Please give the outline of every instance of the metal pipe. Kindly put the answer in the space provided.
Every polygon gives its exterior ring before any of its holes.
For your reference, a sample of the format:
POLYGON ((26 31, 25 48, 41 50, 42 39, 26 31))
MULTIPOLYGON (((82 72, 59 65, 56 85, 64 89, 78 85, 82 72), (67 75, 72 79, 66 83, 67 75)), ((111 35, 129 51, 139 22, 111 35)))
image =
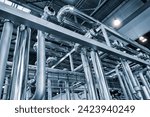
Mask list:
POLYGON ((75 72, 81 69, 82 67, 83 69, 83 65, 82 64, 78 66, 74 69, 74 73, 75 72))
POLYGON ((144 74, 143 76, 143 72, 140 72, 139 75, 141 80, 147 91, 150 97, 150 90, 146 80, 145 79, 144 74))
POLYGON ((121 77, 117 66, 116 69, 115 67, 116 73, 118 77, 122 90, 124 95, 127 101, 129 99, 125 86, 122 80, 122 77, 121 77))
POLYGON ((7 100, 8 96, 8 89, 10 85, 9 80, 9 78, 7 76, 5 79, 5 83, 4 88, 3 95, 2 99, 5 100, 7 100))
POLYGON ((3 27, 3 30, 1 35, 0 46, 0 96, 1 98, 3 83, 4 83, 5 75, 6 66, 9 52, 11 41, 13 29, 13 24, 9 21, 7 20, 6 19, 3 27))
POLYGON ((75 52, 76 49, 74 48, 63 57, 54 65, 50 68, 55 68, 57 66, 63 61, 71 54, 74 52, 75 52))
POLYGON ((71 71, 74 71, 74 67, 72 55, 70 53, 69 57, 70 63, 71 71))
POLYGON ((97 66, 99 75, 100 81, 102 84, 104 94, 105 98, 105 100, 111 100, 112 99, 109 91, 107 80, 106 80, 102 66, 102 63, 98 54, 99 53, 95 53, 96 60, 97 64, 96 62, 97 66))
POLYGON ((123 74, 124 73, 120 72, 120 76, 121 76, 123 81, 128 94, 129 98, 132 100, 133 100, 133 96, 131 90, 130 90, 128 85, 127 80, 123 74))
POLYGON ((142 86, 142 89, 145 95, 146 99, 150 100, 150 96, 149 92, 148 92, 146 87, 144 86, 142 86))
POLYGON ((14 54, 12 70, 12 76, 11 74, 12 79, 12 83, 10 99, 13 100, 20 100, 23 94, 24 93, 22 93, 24 89, 26 89, 27 76, 28 72, 28 64, 29 58, 30 42, 31 31, 30 29, 25 27, 25 26, 22 25, 18 27, 17 33, 16 44, 14 54))
POLYGON ((47 83, 48 89, 47 87, 48 93, 48 100, 52 100, 52 82, 50 78, 47 79, 47 83))
POLYGON ((108 27, 97 20, 88 15, 87 15, 84 13, 80 11, 74 7, 69 5, 65 5, 67 6, 62 7, 59 11, 57 15, 57 18, 59 22, 63 22, 64 17, 63 16, 67 13, 69 13, 80 17, 81 18, 82 18, 86 21, 90 23, 99 24, 99 25, 103 25, 103 28, 110 32, 112 34, 118 37, 124 41, 133 45, 134 46, 139 48, 145 52, 149 54, 150 54, 150 50, 143 46, 139 44, 133 40, 127 37, 123 36, 116 31, 108 27))
POLYGON ((65 83, 66 92, 66 96, 67 98, 65 99, 70 100, 71 100, 70 92, 69 83, 67 80, 65 83))
POLYGON ((85 75, 87 81, 87 85, 89 93, 89 96, 90 100, 96 100, 97 98, 94 85, 93 82, 92 74, 90 68, 87 56, 86 55, 86 51, 84 48, 81 52, 81 57, 83 65, 83 67, 85 75))
MULTIPOLYGON (((46 59, 45 54, 45 36, 43 32, 38 30, 37 47, 37 73, 36 78, 37 76, 36 81, 36 90, 32 98, 34 100, 42 100, 45 95, 46 84, 46 80, 45 73, 46 73, 45 68, 46 62, 45 64, 46 59)), ((44 12, 41 18, 47 20, 48 16, 50 16, 55 15, 55 11, 50 8, 51 7, 46 6, 44 9, 44 12)))
POLYGON ((124 64, 125 69, 127 73, 128 74, 131 81, 134 89, 135 89, 137 95, 142 101, 143 98, 141 93, 141 89, 136 80, 134 76, 133 75, 133 74, 129 65, 126 61, 123 61, 122 64, 124 64))
MULTIPOLYGON (((94 51, 91 51, 91 58, 94 69, 95 74, 98 85, 99 95, 100 95, 100 99, 104 100, 106 98, 104 94, 104 88, 102 87, 103 85, 102 86, 103 81, 102 83, 100 79, 101 79, 101 76, 100 76, 97 66, 98 68, 96 60, 96 55, 94 51)), ((104 76, 104 75, 103 74, 103 76, 104 76)), ((105 83, 105 82, 104 81, 104 83, 105 83)))

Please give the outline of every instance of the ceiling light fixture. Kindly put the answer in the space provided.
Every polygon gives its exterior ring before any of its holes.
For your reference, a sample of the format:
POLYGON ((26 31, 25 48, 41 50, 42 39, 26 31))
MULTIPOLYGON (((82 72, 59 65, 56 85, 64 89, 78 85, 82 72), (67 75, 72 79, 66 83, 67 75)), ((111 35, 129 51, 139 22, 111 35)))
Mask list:
POLYGON ((147 38, 146 38, 142 36, 138 38, 140 39, 139 40, 143 43, 147 41, 147 38))
POLYGON ((120 19, 119 18, 115 18, 112 23, 113 27, 118 28, 120 27, 122 23, 120 19))

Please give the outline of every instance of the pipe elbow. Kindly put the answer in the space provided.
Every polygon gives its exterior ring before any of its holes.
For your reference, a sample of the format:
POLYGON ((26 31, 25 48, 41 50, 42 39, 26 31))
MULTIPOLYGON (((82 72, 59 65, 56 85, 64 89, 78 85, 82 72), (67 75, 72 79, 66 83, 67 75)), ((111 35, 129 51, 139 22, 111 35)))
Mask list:
POLYGON ((64 14, 69 13, 73 13, 75 8, 74 7, 69 5, 65 5, 65 6, 61 8, 58 12, 57 17, 58 22, 62 22, 64 14))

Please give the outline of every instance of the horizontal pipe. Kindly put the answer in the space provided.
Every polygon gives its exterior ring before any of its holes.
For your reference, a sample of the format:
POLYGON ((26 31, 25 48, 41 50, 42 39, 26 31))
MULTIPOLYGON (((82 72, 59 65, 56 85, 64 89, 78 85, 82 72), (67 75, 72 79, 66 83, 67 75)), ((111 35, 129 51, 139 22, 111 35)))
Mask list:
POLYGON ((6 18, 8 18, 13 21, 17 24, 23 24, 32 28, 42 30, 44 32, 51 32, 52 34, 56 34, 56 35, 61 37, 65 40, 70 41, 77 43, 79 43, 85 46, 87 46, 95 49, 98 50, 105 52, 109 54, 115 55, 122 58, 128 59, 134 62, 146 65, 150 65, 150 63, 148 62, 133 56, 126 53, 120 51, 114 48, 111 48, 97 41, 84 36, 74 32, 62 27, 55 24, 42 19, 32 15, 16 9, 4 4, 0 3, 0 9, 1 17, 6 18))

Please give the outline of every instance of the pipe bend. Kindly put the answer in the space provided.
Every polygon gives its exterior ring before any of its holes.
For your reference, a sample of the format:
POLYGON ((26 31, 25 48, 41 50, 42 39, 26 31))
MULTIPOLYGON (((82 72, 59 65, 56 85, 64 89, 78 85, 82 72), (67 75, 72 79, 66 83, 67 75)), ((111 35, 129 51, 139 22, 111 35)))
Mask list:
POLYGON ((63 15, 67 13, 73 13, 75 8, 76 7, 74 7, 70 5, 66 5, 60 9, 57 15, 57 20, 60 22, 62 22, 63 18, 63 15))

